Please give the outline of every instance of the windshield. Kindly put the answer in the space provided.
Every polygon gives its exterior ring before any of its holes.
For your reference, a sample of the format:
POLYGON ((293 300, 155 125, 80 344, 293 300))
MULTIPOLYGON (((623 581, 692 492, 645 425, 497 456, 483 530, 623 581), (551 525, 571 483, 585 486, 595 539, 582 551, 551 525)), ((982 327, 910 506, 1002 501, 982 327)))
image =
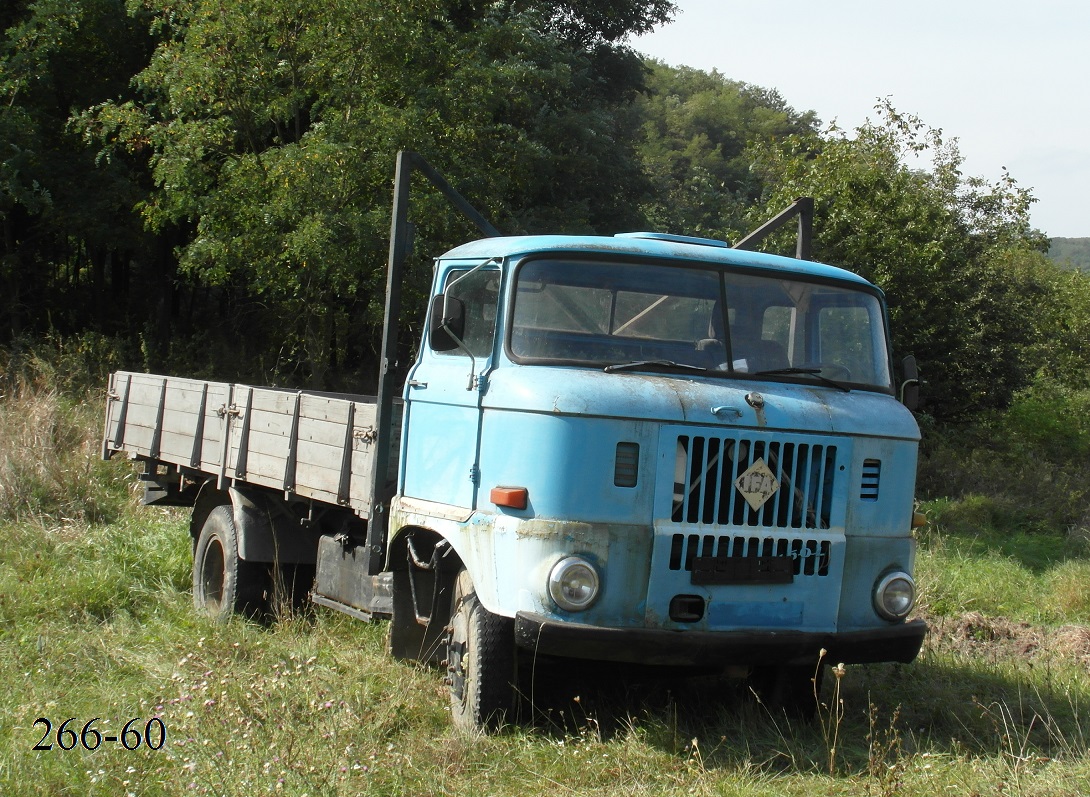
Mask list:
POLYGON ((539 259, 526 262, 518 269, 509 350, 515 362, 597 366, 611 370, 658 370, 726 376, 767 378, 891 391, 887 337, 881 303, 875 294, 854 287, 781 276, 729 272, 716 269, 587 260, 539 259))

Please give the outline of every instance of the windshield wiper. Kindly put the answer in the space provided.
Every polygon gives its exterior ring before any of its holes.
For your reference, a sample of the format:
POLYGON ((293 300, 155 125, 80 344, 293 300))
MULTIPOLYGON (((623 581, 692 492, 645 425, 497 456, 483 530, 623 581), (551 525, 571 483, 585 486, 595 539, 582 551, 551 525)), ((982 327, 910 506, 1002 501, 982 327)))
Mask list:
POLYGON ((702 373, 707 372, 708 368, 665 360, 643 360, 605 366, 604 371, 608 373, 629 370, 656 370, 656 369, 689 371, 702 373))
POLYGON ((752 376, 781 375, 806 375, 813 376, 822 382, 845 392, 851 392, 851 388, 841 383, 827 377, 821 374, 821 369, 812 367, 789 367, 785 368, 772 369, 755 372, 752 376))

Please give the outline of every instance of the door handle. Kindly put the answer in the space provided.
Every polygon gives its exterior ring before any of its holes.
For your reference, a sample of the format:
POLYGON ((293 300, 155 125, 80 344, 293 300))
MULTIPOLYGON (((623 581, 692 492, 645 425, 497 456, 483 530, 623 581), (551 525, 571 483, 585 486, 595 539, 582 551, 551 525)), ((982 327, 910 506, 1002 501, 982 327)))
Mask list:
POLYGON ((724 406, 711 407, 712 414, 719 418, 734 419, 742 418, 742 412, 738 407, 724 406))

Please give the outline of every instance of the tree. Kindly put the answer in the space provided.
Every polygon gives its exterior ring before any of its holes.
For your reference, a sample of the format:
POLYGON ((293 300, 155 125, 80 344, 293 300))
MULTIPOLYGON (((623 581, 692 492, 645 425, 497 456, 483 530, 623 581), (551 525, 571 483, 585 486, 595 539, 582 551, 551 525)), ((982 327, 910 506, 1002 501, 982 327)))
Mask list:
MULTIPOLYGON (((621 42, 626 32, 643 30, 665 18, 673 6, 660 0, 570 3, 407 0, 394 6, 382 0, 235 0, 144 0, 161 42, 148 68, 139 74, 140 101, 102 103, 80 121, 112 153, 148 151, 155 189, 140 209, 152 230, 183 230, 179 265, 190 278, 245 288, 280 309, 301 354, 304 376, 317 385, 344 341, 373 337, 365 325, 378 323, 393 154, 402 147, 420 151, 509 232, 631 226, 644 185, 621 109, 642 86, 643 68, 637 56, 621 42)), ((421 199, 418 240, 434 247, 420 255, 421 274, 426 275, 425 256, 472 233, 451 215, 421 199)), ((425 286, 414 283, 409 296, 422 294, 425 286)))
POLYGON ((48 323, 68 331, 86 322, 105 323, 104 314, 95 311, 120 298, 106 294, 106 269, 121 272, 146 240, 128 211, 138 198, 138 187, 123 163, 101 170, 66 121, 74 110, 126 92, 129 77, 145 62, 150 49, 146 31, 127 15, 120 0, 37 0, 8 4, 0 15, 5 37, 0 42, 0 184, 0 310, 6 338, 43 330, 48 323))
POLYGON ((762 194, 759 176, 752 170, 746 147, 757 141, 770 142, 792 135, 816 134, 817 120, 812 112, 799 113, 790 108, 778 93, 728 79, 718 73, 651 62, 647 92, 638 99, 637 107, 642 125, 639 135, 641 161, 653 184, 644 209, 654 229, 725 239, 735 238, 745 232, 745 213, 762 194))
POLYGON ((1024 355, 1041 334, 1032 318, 1048 289, 1031 270, 1009 268, 1012 253, 1042 253, 1048 242, 1032 227, 1027 214, 1033 197, 1007 174, 994 184, 963 176, 956 141, 944 141, 940 132, 884 103, 877 107, 878 121, 863 124, 852 138, 833 126, 825 135, 793 136, 781 143, 756 145, 751 152, 767 187, 764 207, 751 215, 754 222, 790 203, 796 196, 816 197, 814 258, 852 269, 881 286, 889 299, 895 351, 916 354, 926 375, 926 409, 940 418, 958 418, 984 410, 1005 407, 1014 393, 1032 378, 1034 368, 1024 355), (913 168, 910 164, 930 156, 930 169, 913 168))
POLYGON ((1090 339, 1090 275, 1083 271, 1070 269, 1042 257, 1036 252, 1029 253, 1014 251, 1007 256, 1003 271, 1028 273, 1022 280, 1031 280, 1046 286, 1046 298, 1035 305, 1031 318, 1039 332, 1036 342, 1024 355, 1040 379, 1078 391, 1090 391, 1090 349, 1085 342, 1090 339))

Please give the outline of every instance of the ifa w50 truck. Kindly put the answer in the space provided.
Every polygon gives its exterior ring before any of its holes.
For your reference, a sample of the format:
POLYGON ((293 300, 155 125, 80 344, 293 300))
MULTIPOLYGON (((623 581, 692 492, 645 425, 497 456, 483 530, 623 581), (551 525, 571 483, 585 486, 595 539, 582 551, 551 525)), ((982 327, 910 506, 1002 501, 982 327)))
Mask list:
POLYGON ((820 663, 911 662, 917 655, 927 628, 909 617, 914 605, 914 489, 919 431, 909 407, 916 380, 910 357, 896 381, 883 293, 854 273, 808 260, 812 204, 802 200, 738 244, 661 234, 502 237, 419 156, 405 152, 398 157, 381 370, 376 397, 278 389, 124 372, 111 375, 102 455, 123 451, 143 465, 144 503, 191 506, 194 604, 216 616, 262 612, 278 586, 364 620, 387 619, 393 656, 441 663, 456 725, 485 729, 501 723, 517 700, 516 663, 530 655, 751 672, 772 704, 804 714, 813 710, 820 663), (394 382, 401 284, 411 232, 407 222, 410 175, 421 172, 477 223, 486 236, 436 257, 425 337, 403 384, 394 382), (795 259, 756 253, 745 248, 797 214, 800 248, 795 259))

